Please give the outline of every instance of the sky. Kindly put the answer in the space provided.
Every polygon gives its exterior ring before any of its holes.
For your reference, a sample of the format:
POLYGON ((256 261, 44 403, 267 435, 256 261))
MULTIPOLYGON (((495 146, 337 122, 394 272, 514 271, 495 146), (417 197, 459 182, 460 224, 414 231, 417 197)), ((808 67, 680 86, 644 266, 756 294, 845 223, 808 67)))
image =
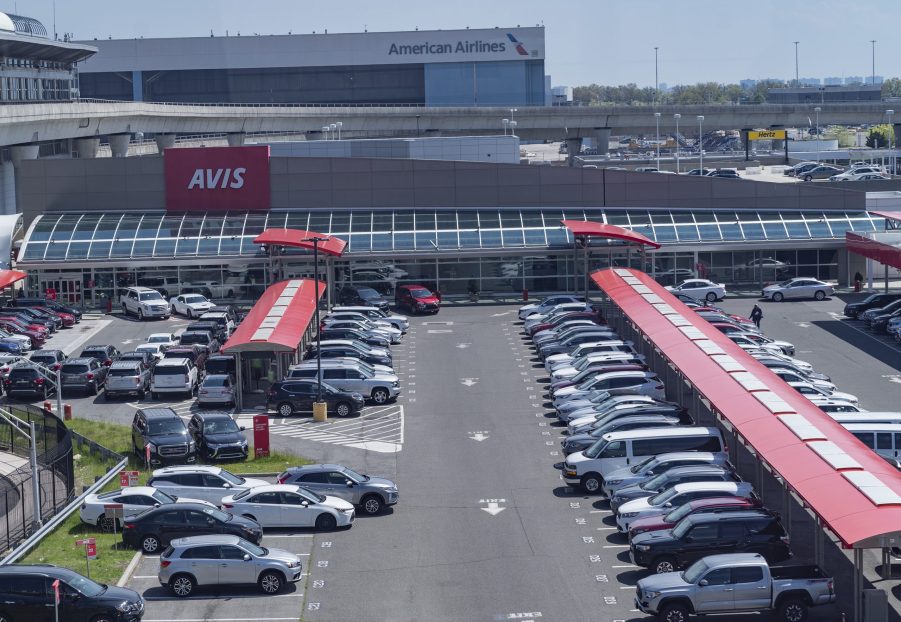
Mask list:
POLYGON ((621 84, 655 85, 654 47, 658 47, 658 81, 671 85, 712 81, 731 84, 746 78, 794 78, 795 69, 795 41, 799 41, 799 77, 871 76, 871 40, 876 40, 876 75, 901 76, 901 38, 897 34, 901 4, 898 0, 649 0, 393 0, 338 0, 320 5, 307 0, 177 0, 0 0, 0 10, 38 18, 52 31, 55 7, 57 33, 72 32, 76 39, 199 36, 233 34, 268 34, 377 31, 419 30, 545 25, 546 69, 554 85, 621 84))

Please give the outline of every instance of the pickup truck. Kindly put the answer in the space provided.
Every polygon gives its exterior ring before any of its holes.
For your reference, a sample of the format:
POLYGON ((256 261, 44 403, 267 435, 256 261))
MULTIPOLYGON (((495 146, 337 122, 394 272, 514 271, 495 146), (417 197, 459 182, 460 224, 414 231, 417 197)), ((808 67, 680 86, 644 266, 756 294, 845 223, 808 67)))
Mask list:
POLYGON ((687 622, 690 615, 727 614, 739 612, 776 612, 778 621, 801 622, 807 618, 809 607, 829 604, 835 602, 834 579, 825 576, 820 568, 814 565, 799 565, 769 566, 762 556, 753 553, 708 556, 697 561, 684 571, 659 574, 643 578, 637 583, 635 603, 639 610, 666 622, 687 622))

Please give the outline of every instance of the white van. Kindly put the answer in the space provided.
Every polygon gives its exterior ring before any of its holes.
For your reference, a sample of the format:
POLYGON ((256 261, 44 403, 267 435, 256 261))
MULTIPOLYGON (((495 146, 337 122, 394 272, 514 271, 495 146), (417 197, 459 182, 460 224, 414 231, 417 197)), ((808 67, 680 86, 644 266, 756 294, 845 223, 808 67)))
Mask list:
POLYGON ((896 424, 901 425, 901 412, 867 412, 829 412, 829 416, 842 425, 849 424, 896 424))
POLYGON ((897 424, 865 423, 843 423, 842 425, 855 437, 884 458, 901 458, 901 425, 897 424))
POLYGON ((568 484, 581 486, 586 493, 598 493, 602 488, 604 477, 615 470, 641 461, 650 456, 666 453, 685 451, 726 452, 727 447, 718 428, 712 427, 684 426, 639 429, 605 434, 589 449, 569 455, 563 464, 563 478, 568 484))

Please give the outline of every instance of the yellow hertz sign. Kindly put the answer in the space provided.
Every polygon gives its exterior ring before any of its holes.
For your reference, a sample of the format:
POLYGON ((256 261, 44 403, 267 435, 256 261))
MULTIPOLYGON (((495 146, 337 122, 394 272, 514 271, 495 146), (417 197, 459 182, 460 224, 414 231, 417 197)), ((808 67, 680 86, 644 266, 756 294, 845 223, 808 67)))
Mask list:
POLYGON ((748 140, 784 140, 786 137, 786 130, 767 130, 763 131, 748 131, 748 140))

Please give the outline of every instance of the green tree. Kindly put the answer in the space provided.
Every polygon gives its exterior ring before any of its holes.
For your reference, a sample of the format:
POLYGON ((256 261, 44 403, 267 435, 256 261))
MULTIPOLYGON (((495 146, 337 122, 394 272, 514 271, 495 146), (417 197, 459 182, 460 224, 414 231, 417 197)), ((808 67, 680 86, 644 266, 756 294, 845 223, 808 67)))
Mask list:
POLYGON ((866 141, 866 145, 871 148, 876 147, 883 148, 894 142, 894 132, 892 126, 887 124, 882 124, 870 128, 866 141))
POLYGON ((889 78, 883 82, 882 89, 882 97, 901 97, 901 79, 897 78, 889 78))

